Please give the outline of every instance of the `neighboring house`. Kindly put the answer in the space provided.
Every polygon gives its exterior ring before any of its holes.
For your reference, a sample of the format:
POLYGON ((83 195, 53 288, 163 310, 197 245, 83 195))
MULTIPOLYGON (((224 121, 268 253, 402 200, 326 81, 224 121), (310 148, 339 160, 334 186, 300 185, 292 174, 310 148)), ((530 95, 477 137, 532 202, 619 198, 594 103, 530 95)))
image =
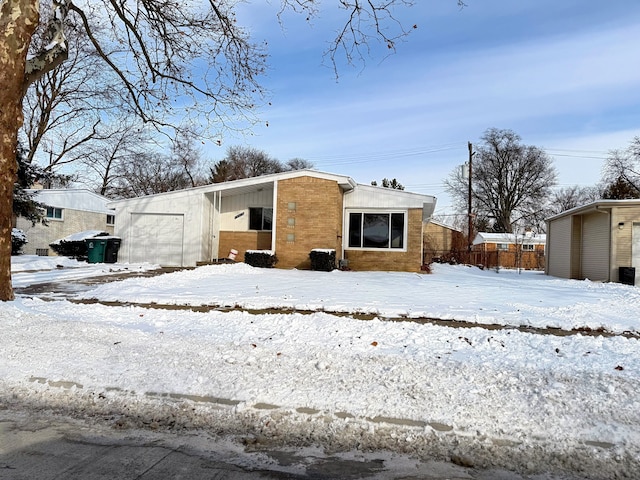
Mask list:
POLYGON ((433 261, 453 261, 458 262, 462 261, 462 257, 467 254, 467 248, 465 236, 461 231, 453 227, 435 220, 431 220, 424 225, 423 237, 424 251, 424 263, 427 264, 433 261))
POLYGON ((520 234, 478 232, 472 243, 471 263, 489 268, 500 267, 504 268, 543 269, 545 265, 545 251, 546 235, 527 232, 520 234))
POLYGON ((85 189, 42 189, 40 190, 28 190, 35 193, 35 200, 46 205, 46 225, 39 223, 33 224, 29 221, 21 217, 16 218, 16 228, 25 232, 28 242, 22 249, 23 254, 38 255, 55 255, 48 245, 54 241, 78 232, 88 230, 99 230, 113 234, 114 230, 115 212, 106 206, 111 200, 85 189))
POLYGON ((547 261, 546 274, 564 278, 633 283, 640 285, 640 200, 599 200, 586 205, 571 209, 547 219, 547 261), (625 278, 620 278, 621 269, 625 278), (631 280, 625 277, 631 273, 631 280), (634 275, 630 267, 635 269, 634 275))
POLYGON ((333 249, 344 265, 356 270, 375 270, 420 271, 422 264, 422 248, 423 222, 429 219, 435 207, 436 197, 380 187, 356 184, 350 177, 309 170, 297 170, 112 202, 110 206, 116 209, 116 235, 122 238, 118 261, 158 263, 167 266, 194 266, 200 262, 208 262, 226 258, 232 250, 238 251, 237 259, 242 261, 247 250, 274 250, 280 268, 310 268, 309 252, 314 249, 333 249))

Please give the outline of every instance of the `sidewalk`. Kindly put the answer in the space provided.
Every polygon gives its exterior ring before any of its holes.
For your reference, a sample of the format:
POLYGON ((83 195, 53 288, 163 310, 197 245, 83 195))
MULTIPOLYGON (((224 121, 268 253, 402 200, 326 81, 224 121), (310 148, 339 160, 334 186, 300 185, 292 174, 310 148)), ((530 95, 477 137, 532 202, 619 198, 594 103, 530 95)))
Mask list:
MULTIPOLYGON (((405 457, 382 452, 356 452, 355 456, 335 454, 327 455, 315 449, 277 449, 261 450, 254 445, 239 445, 228 439, 215 439, 200 432, 179 434, 132 430, 117 430, 107 426, 64 417, 7 410, 0 410, 0 478, 8 480, 64 480, 131 479, 141 480, 192 479, 240 480, 264 479, 319 480, 347 479, 462 480, 489 480, 499 472, 481 472, 444 462, 432 462, 420 463, 405 457)), ((522 479, 517 475, 500 473, 500 479, 522 479)))

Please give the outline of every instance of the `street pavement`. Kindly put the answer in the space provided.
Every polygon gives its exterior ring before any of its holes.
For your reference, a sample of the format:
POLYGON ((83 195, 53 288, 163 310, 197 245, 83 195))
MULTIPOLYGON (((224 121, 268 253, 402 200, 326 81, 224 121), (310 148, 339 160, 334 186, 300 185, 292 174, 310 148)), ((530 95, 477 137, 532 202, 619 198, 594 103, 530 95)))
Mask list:
MULTIPOLYGON (((359 453, 355 455, 328 455, 319 450, 272 449, 266 450, 247 449, 245 445, 225 439, 218 439, 192 432, 180 434, 134 430, 118 430, 103 424, 49 414, 5 409, 0 411, 0 480, 99 480, 109 479, 130 480, 201 479, 222 480, 285 479, 298 480, 361 479, 382 480, 391 479, 468 480, 498 478, 486 472, 479 472, 446 462, 423 462, 384 452, 359 453)), ((520 476, 500 477, 502 479, 520 479, 520 476)))

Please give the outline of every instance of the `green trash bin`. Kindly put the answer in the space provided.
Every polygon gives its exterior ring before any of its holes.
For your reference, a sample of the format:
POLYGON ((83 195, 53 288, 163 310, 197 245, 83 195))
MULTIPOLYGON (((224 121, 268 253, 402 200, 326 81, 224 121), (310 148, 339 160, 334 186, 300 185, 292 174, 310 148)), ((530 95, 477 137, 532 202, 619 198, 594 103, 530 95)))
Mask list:
POLYGON ((105 258, 105 254, 107 243, 107 239, 95 238, 85 239, 87 246, 87 259, 88 263, 104 263, 105 258))

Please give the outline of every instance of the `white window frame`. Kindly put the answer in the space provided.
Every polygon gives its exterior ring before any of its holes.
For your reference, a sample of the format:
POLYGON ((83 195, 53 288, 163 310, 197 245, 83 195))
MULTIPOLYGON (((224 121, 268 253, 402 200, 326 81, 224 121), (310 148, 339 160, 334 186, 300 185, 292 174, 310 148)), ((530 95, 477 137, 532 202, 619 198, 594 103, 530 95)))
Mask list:
POLYGON ((496 246, 496 250, 501 251, 508 251, 509 249, 509 243, 497 243, 496 246))
MULTIPOLYGON (((345 210, 344 225, 344 248, 347 250, 364 251, 379 252, 407 252, 408 234, 408 228, 409 214, 408 210, 388 209, 382 210, 364 209, 353 208, 345 210), (351 214, 362 214, 361 221, 362 222, 365 214, 385 214, 390 216, 393 214, 402 214, 403 218, 402 247, 361 247, 350 246, 350 239, 351 227, 350 222, 351 214)), ((361 241, 361 246, 364 238, 362 232, 362 225, 360 235, 361 241)))
POLYGON ((64 221, 64 210, 63 208, 47 206, 45 212, 45 216, 47 221, 64 221), (55 216, 56 211, 60 211, 60 216, 58 217, 55 216), (52 214, 52 216, 48 215, 50 210, 51 210, 52 214))
POLYGON ((115 214, 107 214, 107 218, 106 223, 108 226, 114 226, 115 224, 115 214), (110 221, 111 219, 111 223, 110 221))
POLYGON ((535 251, 535 245, 533 244, 523 243, 521 247, 522 247, 522 251, 531 252, 535 251))

